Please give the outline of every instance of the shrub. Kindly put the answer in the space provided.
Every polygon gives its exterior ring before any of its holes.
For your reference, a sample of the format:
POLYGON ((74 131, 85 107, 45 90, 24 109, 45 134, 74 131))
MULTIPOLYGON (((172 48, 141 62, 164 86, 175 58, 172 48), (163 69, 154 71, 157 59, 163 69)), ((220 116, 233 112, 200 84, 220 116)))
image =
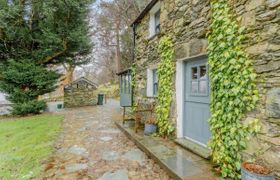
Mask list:
POLYGON ((39 114, 42 110, 46 109, 46 102, 42 101, 32 100, 34 101, 23 102, 25 103, 19 103, 12 105, 13 109, 12 110, 12 114, 17 115, 21 115, 34 114, 39 114))

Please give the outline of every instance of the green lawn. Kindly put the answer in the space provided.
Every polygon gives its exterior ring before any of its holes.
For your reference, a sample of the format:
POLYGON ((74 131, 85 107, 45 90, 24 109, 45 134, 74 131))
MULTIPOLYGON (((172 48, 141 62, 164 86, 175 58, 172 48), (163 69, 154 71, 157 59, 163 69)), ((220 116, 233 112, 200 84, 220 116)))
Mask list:
POLYGON ((53 144, 61 128, 61 123, 63 119, 63 116, 54 115, 46 114, 41 115, 22 118, 9 119, 0 120, 0 179, 29 179, 39 174, 42 169, 41 161, 50 155, 53 149, 53 144))

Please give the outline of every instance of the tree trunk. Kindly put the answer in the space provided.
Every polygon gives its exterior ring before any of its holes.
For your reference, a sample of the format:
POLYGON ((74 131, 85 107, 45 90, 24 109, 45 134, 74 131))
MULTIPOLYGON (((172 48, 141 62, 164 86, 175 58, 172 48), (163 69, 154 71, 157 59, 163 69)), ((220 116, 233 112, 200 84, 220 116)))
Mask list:
POLYGON ((66 78, 65 77, 66 81, 64 81, 68 84, 70 84, 73 80, 73 76, 75 68, 71 66, 68 68, 67 68, 65 76, 66 78))
POLYGON ((120 44, 120 22, 117 22, 116 27, 116 54, 117 68, 117 72, 120 72, 121 70, 121 59, 120 44))
POLYGON ((1 27, 0 30, 0 40, 4 40, 4 31, 1 27))

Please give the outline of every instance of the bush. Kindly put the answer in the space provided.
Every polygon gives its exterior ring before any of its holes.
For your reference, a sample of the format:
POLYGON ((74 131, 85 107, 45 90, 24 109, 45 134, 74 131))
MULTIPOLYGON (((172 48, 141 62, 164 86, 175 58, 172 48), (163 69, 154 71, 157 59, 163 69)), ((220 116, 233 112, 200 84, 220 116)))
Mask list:
POLYGON ((23 115, 32 114, 39 114, 42 110, 46 109, 47 106, 45 101, 41 101, 33 100, 34 101, 23 102, 25 103, 20 103, 12 105, 13 109, 12 110, 12 114, 17 115, 23 115))

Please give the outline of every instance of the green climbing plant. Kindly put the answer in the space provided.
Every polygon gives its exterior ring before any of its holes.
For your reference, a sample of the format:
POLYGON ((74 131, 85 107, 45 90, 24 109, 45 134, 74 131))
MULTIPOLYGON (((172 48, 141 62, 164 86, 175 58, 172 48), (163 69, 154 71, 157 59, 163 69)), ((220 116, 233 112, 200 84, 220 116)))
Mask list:
POLYGON ((168 136, 174 131, 174 127, 170 124, 169 119, 169 114, 172 100, 172 96, 173 92, 172 89, 173 79, 175 71, 175 64, 173 60, 174 52, 173 45, 172 41, 170 37, 165 37, 163 38, 162 38, 159 45, 160 63, 158 69, 157 69, 159 85, 157 103, 156 108, 157 124, 159 128, 159 135, 162 136, 168 136))
MULTIPOLYGON (((131 68, 131 81, 132 93, 132 97, 135 97, 135 93, 134 92, 136 85, 136 65, 134 62, 131 68)), ((136 107, 137 105, 134 99, 133 100, 132 112, 135 112, 136 111, 136 107)))
POLYGON ((211 6, 212 16, 211 29, 208 35, 209 44, 208 49, 210 71, 209 73, 211 84, 211 117, 209 121, 210 125, 210 129, 212 133, 212 137, 209 143, 211 148, 213 161, 219 166, 223 177, 228 177, 234 179, 240 179, 240 165, 242 161, 241 153, 246 147, 246 139, 252 134, 259 131, 260 127, 257 119, 243 125, 242 120, 245 116, 245 113, 254 109, 258 100, 258 93, 255 82, 256 78, 252 64, 242 45, 244 38, 244 29, 239 26, 237 19, 231 11, 229 6, 227 0, 211 0, 211 6))

